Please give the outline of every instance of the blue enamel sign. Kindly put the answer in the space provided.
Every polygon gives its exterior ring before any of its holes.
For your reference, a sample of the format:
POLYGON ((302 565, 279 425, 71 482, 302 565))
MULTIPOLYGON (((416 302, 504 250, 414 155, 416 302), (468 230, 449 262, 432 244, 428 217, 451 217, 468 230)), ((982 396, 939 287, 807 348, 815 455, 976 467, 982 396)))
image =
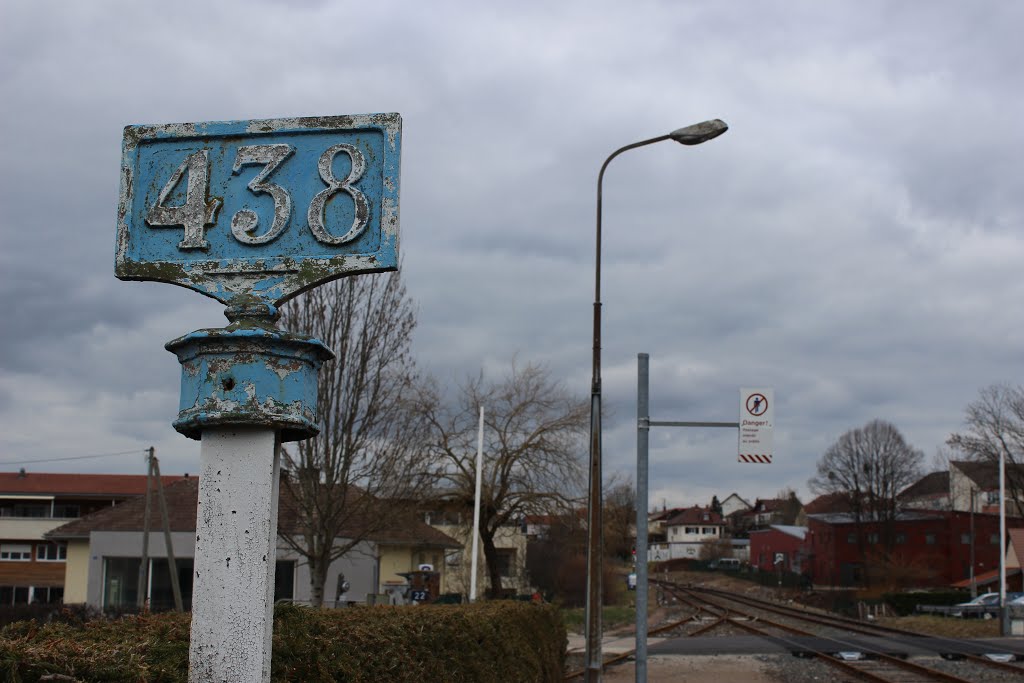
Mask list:
POLYGON ((274 306, 313 286, 345 275, 393 270, 398 267, 401 118, 397 113, 227 122, 127 126, 124 132, 115 275, 125 280, 156 280, 188 287, 232 306, 274 306))

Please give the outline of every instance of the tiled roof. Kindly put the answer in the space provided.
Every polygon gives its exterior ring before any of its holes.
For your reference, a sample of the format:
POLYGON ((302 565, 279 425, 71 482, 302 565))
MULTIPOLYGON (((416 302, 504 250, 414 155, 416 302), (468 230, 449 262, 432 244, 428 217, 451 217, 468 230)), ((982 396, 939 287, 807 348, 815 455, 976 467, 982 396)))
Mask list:
MULTIPOLYGON (((116 474, 87 474, 20 472, 0 472, 0 495, 16 495, 20 494, 92 496, 100 497, 109 496, 133 496, 145 494, 146 475, 116 474)), ((165 487, 184 477, 175 475, 161 477, 165 487)))
POLYGON ((950 479, 948 470, 944 471, 934 472, 926 475, 910 486, 902 491, 898 496, 901 499, 909 499, 934 496, 936 495, 949 493, 949 483, 950 479))
POLYGON ((713 511, 708 508, 694 507, 680 511, 665 522, 665 526, 676 526, 690 524, 710 524, 719 525, 723 524, 722 517, 719 513, 713 511))
MULTIPOLYGON (((955 467, 961 471, 980 488, 985 491, 998 489, 999 483, 998 464, 990 462, 968 461, 955 461, 950 463, 951 467, 955 467)), ((1007 462, 1006 467, 1007 476, 1012 476, 1016 478, 1024 478, 1024 465, 1007 462)))
MULTIPOLYGON (((87 538, 91 531, 143 531, 145 501, 143 497, 137 497, 72 521, 46 534, 52 538, 87 538)), ((387 544, 412 544, 452 548, 461 547, 460 543, 443 533, 425 524, 411 513, 401 518, 394 515, 388 528, 369 534, 369 540, 387 544)), ((198 497, 198 479, 194 477, 177 481, 164 489, 171 531, 183 531, 194 532, 196 528, 198 497)), ((295 529, 297 520, 296 512, 286 488, 282 487, 279 508, 279 529, 295 529)), ((154 532, 161 532, 162 526, 159 507, 154 496, 151 506, 150 529, 154 532)))
MULTIPOLYGON (((1000 580, 1000 569, 994 569, 975 575, 973 582, 977 586, 983 586, 1000 580)), ((967 578, 951 584, 954 588, 969 588, 972 582, 971 578, 967 578)), ((1008 568, 1006 574, 1008 578, 1015 576, 1022 571, 1018 568, 1008 568)))
MULTIPOLYGON (((834 525, 855 523, 854 515, 850 513, 819 513, 817 514, 808 514, 808 518, 834 525)), ((921 511, 897 511, 895 521, 918 521, 944 519, 947 516, 940 513, 936 513, 921 511)), ((869 523, 877 520, 872 520, 866 512, 861 521, 863 523, 869 523)))
MULTIPOLYGON (((56 528, 47 535, 56 538, 88 537, 90 531, 142 531, 144 523, 145 498, 141 495, 118 504, 81 517, 56 528)), ((164 494, 167 505, 170 531, 195 531, 198 496, 198 478, 182 479, 164 487, 164 494)), ((162 524, 157 497, 151 499, 150 527, 152 531, 161 531, 162 524)))
POLYGON ((838 513, 850 512, 849 500, 846 494, 842 493, 829 493, 817 497, 804 506, 805 514, 838 513))

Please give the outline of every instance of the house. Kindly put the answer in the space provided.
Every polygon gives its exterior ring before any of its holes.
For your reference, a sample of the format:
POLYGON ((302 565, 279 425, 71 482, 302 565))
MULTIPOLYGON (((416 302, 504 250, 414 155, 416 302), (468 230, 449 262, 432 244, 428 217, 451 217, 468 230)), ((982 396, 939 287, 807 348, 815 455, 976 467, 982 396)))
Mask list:
MULTIPOLYGON (((949 465, 949 496, 951 509, 965 511, 971 510, 995 514, 999 513, 999 468, 997 463, 973 461, 951 461, 949 465)), ((1006 483, 1007 515, 1019 516, 1024 514, 1024 492, 1020 489, 1024 481, 1024 465, 1005 463, 1006 483), (1013 501, 1016 493, 1017 501, 1013 501)))
POLYGON ((667 532, 665 524, 670 518, 681 512, 684 508, 664 508, 660 511, 656 511, 648 513, 648 544, 667 543, 667 532))
POLYGON ((750 510, 753 506, 748 502, 735 493, 734 492, 720 503, 722 516, 726 518, 737 512, 750 510))
POLYGON ((944 510, 952 509, 950 494, 950 470, 929 473, 898 494, 899 505, 905 509, 944 510))
MULTIPOLYGON (((65 566, 68 549, 64 542, 46 538, 47 533, 71 520, 101 509, 109 508, 128 499, 142 495, 146 487, 146 475, 38 473, 22 469, 17 472, 0 472, 0 605, 40 602, 61 602, 65 588, 65 566)), ((183 478, 179 476, 163 476, 162 481, 166 486, 183 478)))
MULTIPOLYGON (((999 514, 999 469, 997 463, 984 461, 950 461, 948 471, 934 472, 926 475, 900 493, 899 501, 902 508, 937 510, 974 511, 980 513, 999 514)), ((1007 462, 1006 474, 1007 515, 1018 516, 1024 515, 1024 466, 1007 462), (1014 503, 1015 495, 1020 502, 1014 503)))
POLYGON ((805 542, 808 530, 805 526, 772 525, 767 529, 750 531, 750 564, 762 571, 782 571, 802 573, 806 559, 805 542))
MULTIPOLYGON (((857 586, 866 583, 883 583, 897 586, 932 587, 949 586, 972 576, 977 577, 999 566, 999 515, 946 511, 907 510, 899 513, 890 523, 868 520, 858 523, 850 513, 809 514, 806 546, 807 560, 804 572, 809 574, 817 587, 857 586)), ((1007 518, 1008 527, 1024 528, 1024 518, 1007 518)))
MULTIPOLYGON (((422 513, 422 521, 456 542, 444 556, 445 571, 442 576, 441 593, 456 593, 468 596, 471 588, 472 562, 473 508, 454 498, 438 495, 430 505, 424 506, 422 513)), ((527 547, 531 532, 540 535, 549 531, 552 518, 547 516, 514 520, 500 527, 494 537, 494 543, 497 554, 502 591, 513 595, 533 592, 526 567, 527 547)), ((477 584, 478 595, 484 594, 490 585, 482 544, 478 547, 477 584)))
MULTIPOLYGON (((102 608, 117 608, 136 605, 143 544, 144 500, 136 498, 69 522, 49 532, 46 538, 66 545, 64 603, 85 603, 102 608)), ((407 519, 396 518, 394 527, 371 535, 329 568, 325 585, 325 604, 331 604, 338 597, 343 579, 350 584, 345 600, 362 602, 370 595, 392 592, 406 585, 406 579, 400 575, 418 569, 421 564, 432 563, 443 574, 442 553, 458 544, 452 539, 411 517, 407 519)), ((198 479, 190 478, 173 483, 165 489, 172 549, 186 609, 190 604, 194 557, 198 495, 198 479)), ((143 589, 152 609, 164 609, 172 606, 171 577, 163 532, 155 523, 148 542, 149 579, 143 589)), ((276 566, 275 599, 309 602, 309 566, 279 538, 276 566)), ((296 526, 294 508, 286 498, 288 489, 282 489, 278 524, 280 530, 296 526)))
POLYGON ((748 534, 753 530, 765 529, 772 525, 794 525, 801 517, 802 504, 792 492, 787 498, 756 499, 754 504, 749 510, 734 512, 731 520, 735 534, 742 536, 748 534))
POLYGON ((651 543, 648 550, 648 561, 661 561, 684 558, 701 559, 702 549, 712 543, 728 542, 724 532, 725 526, 722 516, 710 508, 695 506, 677 512, 665 521, 666 542, 651 543))

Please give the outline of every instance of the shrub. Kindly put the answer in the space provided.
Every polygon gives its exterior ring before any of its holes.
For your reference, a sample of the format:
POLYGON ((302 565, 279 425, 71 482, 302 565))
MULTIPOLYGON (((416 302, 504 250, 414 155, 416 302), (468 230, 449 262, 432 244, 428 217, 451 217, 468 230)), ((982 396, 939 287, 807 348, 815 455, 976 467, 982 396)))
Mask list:
MULTIPOLYGON (((281 604, 276 609, 273 642, 272 681, 332 682, 407 681, 560 681, 566 644, 565 628, 555 607, 518 602, 495 602, 461 606, 358 607, 340 610, 322 610, 281 604)), ((82 624, 19 622, 0 630, 0 682, 32 683, 60 676, 76 681, 185 683, 187 679, 190 614, 131 615, 115 621, 94 620, 82 624)))

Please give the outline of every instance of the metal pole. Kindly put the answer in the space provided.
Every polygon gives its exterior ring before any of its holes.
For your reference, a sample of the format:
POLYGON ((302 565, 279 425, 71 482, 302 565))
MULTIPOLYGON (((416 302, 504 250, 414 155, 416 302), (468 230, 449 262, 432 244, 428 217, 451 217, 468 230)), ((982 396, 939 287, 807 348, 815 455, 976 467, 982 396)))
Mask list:
POLYGON ((618 155, 630 149, 670 139, 668 134, 622 147, 611 154, 604 162, 599 173, 597 187, 595 268, 595 294, 593 308, 593 333, 589 463, 587 569, 587 596, 585 613, 586 629, 586 676, 587 683, 601 681, 602 660, 603 548, 602 455, 601 448, 601 286, 602 196, 603 177, 608 164, 618 155))
POLYGON ((972 485, 970 492, 970 567, 969 571, 971 598, 977 598, 977 589, 975 579, 975 490, 972 485))
POLYGON ((479 529, 482 480, 482 461, 484 414, 484 407, 480 406, 480 412, 478 434, 478 444, 476 464, 475 483, 474 512, 473 526, 471 540, 472 544, 471 557, 471 573, 470 602, 475 601, 477 596, 478 551, 479 541, 479 529))
POLYGON ((595 245, 595 292, 593 308, 593 342, 589 466, 587 568, 587 595, 585 615, 586 649, 585 653, 586 671, 585 680, 589 683, 601 680, 602 662, 601 644, 602 634, 601 614, 603 602, 602 582, 603 558, 601 404, 601 296, 602 194, 604 172, 611 161, 625 151, 671 139, 688 146, 700 144, 724 133, 729 128, 722 120, 714 119, 676 130, 671 133, 623 146, 607 157, 600 169, 597 182, 597 191, 595 245))
POLYGON ((636 529, 636 610, 635 679, 636 683, 647 683, 647 644, 648 572, 647 559, 648 537, 647 517, 648 503, 649 410, 649 355, 641 352, 638 356, 637 431, 636 529))
POLYGON ((999 487, 1000 493, 999 500, 1000 512, 999 516, 1000 524, 1000 556, 999 560, 1000 574, 1000 597, 999 601, 1000 609, 1000 629, 1001 635, 1006 636, 1010 634, 1009 619, 1006 604, 1006 525, 1005 512, 1006 508, 1005 493, 1005 451, 1001 449, 999 464, 999 487))

